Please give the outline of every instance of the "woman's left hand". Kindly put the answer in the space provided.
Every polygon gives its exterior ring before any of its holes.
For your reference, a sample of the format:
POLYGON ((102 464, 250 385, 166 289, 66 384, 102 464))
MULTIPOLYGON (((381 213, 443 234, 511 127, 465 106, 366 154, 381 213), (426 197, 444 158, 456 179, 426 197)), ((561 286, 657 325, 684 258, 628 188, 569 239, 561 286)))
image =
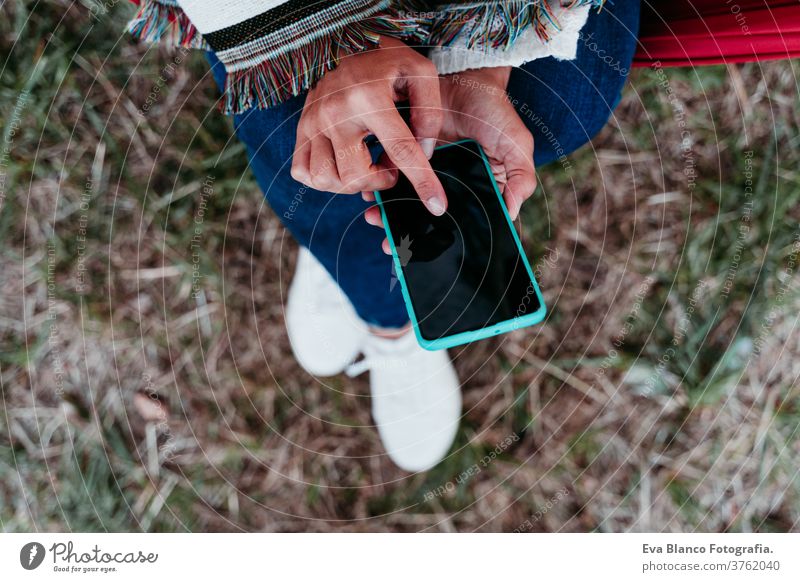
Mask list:
MULTIPOLYGON (((441 77, 440 82, 444 121, 439 143, 450 143, 463 139, 473 139, 481 145, 489 159, 491 168, 502 193, 512 219, 517 219, 522 203, 532 195, 537 185, 533 160, 534 140, 507 95, 506 90, 511 67, 499 67, 465 71, 461 73, 441 77)), ((372 207, 365 214, 366 221, 376 226, 383 226, 378 207, 372 207)), ((389 252, 388 242, 384 240, 383 250, 389 252)), ((372 199, 371 194, 364 192, 365 198, 372 199)))
POLYGON ((534 140, 506 93, 511 67, 497 67, 465 71, 457 74, 441 77, 440 82, 444 120, 440 141, 445 144, 464 139, 473 139, 481 145, 489 159, 491 167, 513 220, 517 218, 521 206, 533 193, 537 185, 533 160, 534 140))

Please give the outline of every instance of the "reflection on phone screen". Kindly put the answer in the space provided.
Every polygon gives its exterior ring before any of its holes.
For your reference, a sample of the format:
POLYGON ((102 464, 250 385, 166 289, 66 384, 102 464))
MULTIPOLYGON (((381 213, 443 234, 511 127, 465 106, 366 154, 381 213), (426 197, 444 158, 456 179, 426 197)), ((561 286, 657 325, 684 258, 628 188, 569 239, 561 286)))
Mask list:
POLYGON ((429 213, 402 174, 397 185, 381 194, 390 229, 421 334, 425 339, 434 340, 464 332, 478 330, 538 311, 540 306, 530 274, 523 260, 504 209, 496 192, 481 154, 473 142, 462 142, 436 151, 431 163, 442 183, 448 198, 448 211, 439 218, 429 213))

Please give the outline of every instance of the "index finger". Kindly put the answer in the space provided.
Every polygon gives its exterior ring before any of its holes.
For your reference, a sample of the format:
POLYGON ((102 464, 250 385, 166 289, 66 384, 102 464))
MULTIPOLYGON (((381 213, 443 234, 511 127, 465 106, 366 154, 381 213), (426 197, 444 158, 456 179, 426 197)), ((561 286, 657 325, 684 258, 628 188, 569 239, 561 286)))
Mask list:
POLYGON ((431 213, 437 216, 443 215, 447 207, 447 201, 445 193, 440 181, 433 170, 425 154, 409 128, 393 105, 372 116, 368 119, 368 128, 380 141, 388 157, 393 163, 409 180, 422 201, 431 213))

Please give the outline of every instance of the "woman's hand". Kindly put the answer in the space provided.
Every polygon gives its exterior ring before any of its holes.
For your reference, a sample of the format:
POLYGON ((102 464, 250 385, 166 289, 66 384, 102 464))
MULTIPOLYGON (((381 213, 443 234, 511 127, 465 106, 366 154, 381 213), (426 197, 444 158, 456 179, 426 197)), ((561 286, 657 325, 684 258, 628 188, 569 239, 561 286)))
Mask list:
POLYGON ((336 69, 326 74, 309 93, 299 124, 292 166, 292 177, 319 190, 346 193, 387 189, 396 183, 398 169, 405 174, 429 210, 435 215, 444 214, 447 203, 445 193, 429 162, 442 127, 443 118, 440 91, 440 82, 434 64, 395 38, 383 37, 379 49, 344 57, 336 69), (386 151, 389 160, 374 165, 364 139, 370 134, 375 135, 386 151), (411 107, 411 128, 406 124, 395 107, 395 102, 409 100, 411 107))
POLYGON ((443 142, 448 143, 462 139, 474 139, 481 145, 489 159, 491 168, 500 187, 512 218, 516 220, 522 203, 532 195, 537 185, 533 161, 534 141, 506 93, 511 67, 497 67, 466 71, 462 73, 441 77, 442 102, 445 114, 441 138, 443 142))
MULTIPOLYGON (((444 119, 439 140, 443 143, 451 143, 463 139, 474 139, 482 146, 490 162, 491 169, 500 188, 512 219, 517 219, 522 203, 532 195, 537 185, 533 160, 534 140, 507 96, 506 89, 511 70, 509 66, 465 71, 461 73, 441 77, 440 82, 444 119)), ((376 226, 383 226, 379 208, 371 207, 365 214, 366 222, 376 226)), ((384 240, 383 252, 390 253, 388 241, 384 240)))

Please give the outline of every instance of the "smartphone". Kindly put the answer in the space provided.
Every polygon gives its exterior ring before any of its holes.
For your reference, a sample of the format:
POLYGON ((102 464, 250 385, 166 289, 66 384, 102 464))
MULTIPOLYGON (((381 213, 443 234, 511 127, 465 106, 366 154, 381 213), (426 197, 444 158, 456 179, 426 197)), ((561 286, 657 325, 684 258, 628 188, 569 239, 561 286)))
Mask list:
POLYGON ((466 140, 437 148, 430 163, 441 181, 448 199, 448 210, 443 216, 435 217, 425 208, 408 180, 401 174, 397 184, 391 189, 375 193, 392 252, 395 271, 417 340, 427 350, 438 350, 472 342, 540 323, 546 315, 546 308, 539 288, 484 152, 476 141, 466 140))

